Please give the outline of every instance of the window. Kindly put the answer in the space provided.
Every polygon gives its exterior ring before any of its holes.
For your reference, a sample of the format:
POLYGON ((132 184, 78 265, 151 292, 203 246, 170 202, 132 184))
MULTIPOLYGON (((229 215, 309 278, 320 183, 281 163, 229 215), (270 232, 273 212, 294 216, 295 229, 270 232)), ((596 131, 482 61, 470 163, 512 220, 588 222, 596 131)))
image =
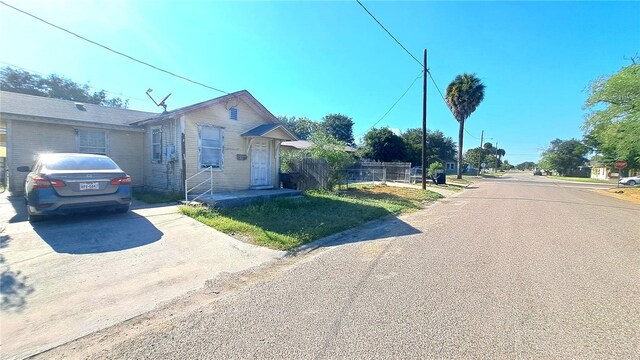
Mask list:
POLYGON ((455 170, 455 163, 449 162, 450 163, 446 163, 446 169, 449 170, 455 170))
POLYGON ((78 152, 85 153, 98 154, 107 155, 107 135, 106 131, 102 130, 78 130, 77 134, 78 144, 78 152))
POLYGON ((236 107, 232 107, 229 109, 230 115, 230 119, 234 120, 238 120, 238 109, 236 107))
POLYGON ((151 141, 152 163, 162 163, 162 127, 151 127, 151 141))
POLYGON ((223 133, 223 129, 208 125, 201 125, 199 128, 199 154, 200 158, 199 160, 201 168, 211 167, 221 169, 223 161, 223 142, 224 138, 223 133))

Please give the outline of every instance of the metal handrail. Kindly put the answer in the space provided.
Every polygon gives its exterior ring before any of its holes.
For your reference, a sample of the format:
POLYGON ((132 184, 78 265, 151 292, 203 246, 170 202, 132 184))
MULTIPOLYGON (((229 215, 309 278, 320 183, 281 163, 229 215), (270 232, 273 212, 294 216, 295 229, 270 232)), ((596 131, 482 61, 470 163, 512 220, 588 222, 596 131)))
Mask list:
POLYGON ((185 179, 185 203, 189 204, 194 201, 195 201, 202 196, 208 193, 212 195, 213 193, 213 167, 209 166, 197 173, 185 179), (188 199, 188 193, 198 187, 206 183, 208 181, 210 182, 210 186, 209 190, 204 192, 200 194, 190 201, 188 199), (210 175, 209 180, 205 179, 205 180, 189 188, 188 183, 189 180, 207 171, 209 171, 210 175))

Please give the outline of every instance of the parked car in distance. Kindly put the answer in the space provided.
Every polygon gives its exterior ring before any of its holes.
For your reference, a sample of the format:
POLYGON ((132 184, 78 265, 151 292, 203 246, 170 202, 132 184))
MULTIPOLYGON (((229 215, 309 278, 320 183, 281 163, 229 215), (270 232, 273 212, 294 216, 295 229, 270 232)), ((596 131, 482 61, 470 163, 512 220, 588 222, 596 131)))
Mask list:
POLYGON ((534 176, 542 176, 542 174, 541 170, 535 170, 533 173, 534 176))
POLYGON ((634 186, 637 184, 640 184, 640 175, 636 175, 638 176, 628 177, 624 177, 619 180, 619 184, 634 186))
POLYGON ((25 196, 29 222, 41 221, 45 215, 58 214, 64 214, 94 210, 114 210, 118 212, 128 212, 131 202, 131 178, 109 157, 102 155, 75 153, 49 153, 40 155, 32 168, 25 166, 18 167, 17 171, 28 172, 25 182, 25 196))

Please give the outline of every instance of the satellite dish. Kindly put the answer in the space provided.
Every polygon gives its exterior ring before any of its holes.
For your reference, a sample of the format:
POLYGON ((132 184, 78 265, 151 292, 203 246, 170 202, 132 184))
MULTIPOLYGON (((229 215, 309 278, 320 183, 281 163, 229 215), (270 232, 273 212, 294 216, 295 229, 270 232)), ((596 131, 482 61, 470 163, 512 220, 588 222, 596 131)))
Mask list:
POLYGON ((166 111, 166 106, 165 101, 172 95, 171 93, 169 94, 162 99, 158 104, 158 106, 164 106, 166 111))
POLYGON ((149 96, 156 106, 162 106, 164 110, 163 112, 167 112, 166 110, 167 106, 165 102, 172 94, 171 93, 164 97, 160 102, 156 102, 153 98, 150 93, 153 91, 150 87, 146 92, 147 95, 149 96))

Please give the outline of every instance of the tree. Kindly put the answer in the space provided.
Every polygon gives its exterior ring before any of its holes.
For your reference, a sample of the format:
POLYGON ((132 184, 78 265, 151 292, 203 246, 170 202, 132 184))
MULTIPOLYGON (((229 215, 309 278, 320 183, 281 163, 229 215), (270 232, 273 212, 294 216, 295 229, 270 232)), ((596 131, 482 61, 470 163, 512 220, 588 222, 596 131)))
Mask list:
POLYGON ((54 74, 45 77, 25 71, 11 68, 12 67, 5 67, 0 70, 0 90, 38 96, 54 98, 119 108, 127 108, 129 100, 124 100, 118 97, 111 98, 107 98, 105 89, 95 92, 91 93, 89 85, 85 84, 81 85, 67 78, 54 74))
POLYGON ((366 133, 363 138, 364 144, 362 150, 363 157, 374 160, 386 162, 399 161, 403 160, 406 155, 406 149, 405 144, 402 138, 391 131, 388 127, 378 129, 373 128, 366 133))
POLYGON ((473 74, 466 73, 458 76, 447 86, 446 93, 446 101, 454 116, 459 123, 458 146, 458 156, 457 179, 462 179, 462 162, 463 158, 462 154, 463 148, 464 122, 477 108, 484 98, 485 85, 473 74))
POLYGON ((444 166, 439 162, 437 161, 430 164, 428 170, 428 176, 432 178, 436 176, 440 171, 444 171, 444 166))
POLYGON ((586 155, 591 150, 581 142, 575 139, 565 140, 556 139, 550 142, 550 146, 542 153, 542 157, 539 165, 546 170, 554 170, 563 176, 567 175, 570 171, 585 164, 587 161, 586 155))
POLYGON ((585 134, 584 142, 601 154, 604 162, 612 162, 616 160, 624 160, 636 167, 640 164, 640 122, 640 65, 634 62, 608 78, 602 77, 594 81, 590 87, 590 95, 585 103, 584 108, 589 111, 583 126, 585 134))
POLYGON ((345 115, 339 114, 329 114, 322 118, 321 126, 325 132, 332 136, 337 140, 346 143, 347 145, 354 146, 353 129, 354 122, 351 118, 345 115))
POLYGON ((517 169, 522 171, 527 170, 531 170, 537 167, 537 165, 535 162, 527 161, 516 165, 516 167, 517 169))
POLYGON ((476 148, 470 149, 466 151, 463 158, 465 163, 469 164, 475 168, 485 161, 486 164, 487 151, 482 148, 478 147, 476 148))
POLYGON ((320 127, 319 123, 305 117, 295 117, 279 116, 278 118, 281 123, 295 135, 298 139, 303 140, 309 140, 313 134, 319 131, 320 127))
MULTIPOLYGON (((451 137, 447 137, 440 131, 431 131, 427 130, 426 137, 426 161, 428 165, 436 161, 443 163, 454 159, 455 155, 457 151, 456 146, 451 137)), ((406 155, 403 160, 407 162, 411 162, 413 167, 421 164, 422 160, 422 131, 419 127, 414 129, 409 129, 400 135, 404 141, 406 148, 406 155)))
POLYGON ((509 163, 508 160, 505 160, 502 164, 500 168, 501 169, 505 171, 510 170, 514 168, 514 166, 509 163))

